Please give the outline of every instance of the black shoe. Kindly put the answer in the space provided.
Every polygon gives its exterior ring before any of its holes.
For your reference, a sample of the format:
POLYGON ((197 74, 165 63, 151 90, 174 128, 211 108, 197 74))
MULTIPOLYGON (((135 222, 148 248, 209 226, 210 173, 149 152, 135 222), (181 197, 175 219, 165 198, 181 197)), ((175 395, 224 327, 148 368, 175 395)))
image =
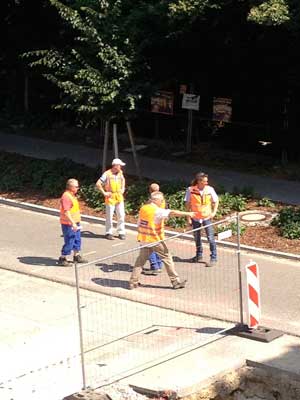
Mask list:
POLYGON ((71 266, 71 265, 65 257, 59 257, 58 264, 60 266, 67 267, 71 266))
POLYGON ((180 289, 185 288, 187 281, 188 280, 185 280, 181 282, 177 282, 174 286, 173 284, 173 289, 180 289))
POLYGON ((119 236, 118 236, 120 240, 125 240, 126 238, 124 234, 119 234, 119 236))
POLYGON ((193 263, 197 263, 202 261, 203 259, 203 257, 201 256, 196 256, 192 258, 191 261, 193 263))
POLYGON ((114 240, 114 239, 113 235, 109 234, 106 234, 105 237, 107 240, 114 240))
POLYGON ((73 257, 73 262, 76 263, 74 262, 81 263, 88 263, 88 260, 83 258, 80 254, 77 255, 73 257))
POLYGON ((206 262, 206 267, 213 267, 217 265, 217 260, 211 260, 208 262, 206 262))

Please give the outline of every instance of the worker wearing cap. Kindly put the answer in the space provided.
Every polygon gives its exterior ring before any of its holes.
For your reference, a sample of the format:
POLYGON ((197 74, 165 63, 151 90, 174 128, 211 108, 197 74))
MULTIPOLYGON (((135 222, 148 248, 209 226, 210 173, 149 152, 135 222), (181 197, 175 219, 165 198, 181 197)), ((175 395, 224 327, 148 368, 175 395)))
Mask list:
POLYGON ((112 161, 112 167, 103 173, 96 183, 96 186, 103 195, 105 199, 106 209, 106 223, 105 230, 106 228, 105 237, 109 240, 113 240, 113 216, 116 212, 117 220, 117 231, 119 239, 125 240, 125 219, 124 196, 123 196, 125 189, 125 179, 123 175, 122 168, 125 164, 121 159, 117 158, 112 161))

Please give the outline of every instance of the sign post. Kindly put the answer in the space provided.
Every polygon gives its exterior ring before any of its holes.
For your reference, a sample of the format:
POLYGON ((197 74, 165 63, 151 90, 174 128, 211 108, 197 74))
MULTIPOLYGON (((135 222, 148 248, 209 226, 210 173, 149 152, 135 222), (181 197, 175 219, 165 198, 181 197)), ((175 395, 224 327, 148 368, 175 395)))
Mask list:
POLYGON ((182 108, 188 110, 188 125, 187 134, 186 151, 187 153, 191 153, 192 149, 192 143, 193 121, 193 111, 198 111, 199 109, 200 96, 195 94, 187 93, 183 93, 182 104, 182 108))

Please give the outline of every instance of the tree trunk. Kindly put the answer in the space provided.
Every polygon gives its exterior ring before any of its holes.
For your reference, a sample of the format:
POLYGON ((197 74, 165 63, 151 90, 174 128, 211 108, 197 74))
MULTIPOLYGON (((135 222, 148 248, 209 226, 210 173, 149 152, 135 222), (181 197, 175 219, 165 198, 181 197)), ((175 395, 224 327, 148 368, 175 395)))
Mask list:
POLYGON ((133 155, 135 165, 138 178, 141 180, 141 174, 137 157, 134 141, 133 133, 130 121, 126 121, 126 124, 130 141, 133 155))
POLYGON ((117 125, 115 122, 113 125, 113 140, 114 154, 114 158, 119 158, 118 147, 117 130, 117 125))

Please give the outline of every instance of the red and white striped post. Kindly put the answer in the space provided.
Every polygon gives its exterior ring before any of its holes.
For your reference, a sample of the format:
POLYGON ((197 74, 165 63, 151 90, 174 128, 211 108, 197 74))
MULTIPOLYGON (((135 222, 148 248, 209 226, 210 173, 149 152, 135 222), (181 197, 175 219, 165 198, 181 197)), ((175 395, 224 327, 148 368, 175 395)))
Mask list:
POLYGON ((259 271, 258 266, 256 262, 251 261, 245 266, 246 270, 247 295, 248 305, 248 325, 249 329, 256 329, 259 325, 261 313, 260 292, 259 275, 259 271))

